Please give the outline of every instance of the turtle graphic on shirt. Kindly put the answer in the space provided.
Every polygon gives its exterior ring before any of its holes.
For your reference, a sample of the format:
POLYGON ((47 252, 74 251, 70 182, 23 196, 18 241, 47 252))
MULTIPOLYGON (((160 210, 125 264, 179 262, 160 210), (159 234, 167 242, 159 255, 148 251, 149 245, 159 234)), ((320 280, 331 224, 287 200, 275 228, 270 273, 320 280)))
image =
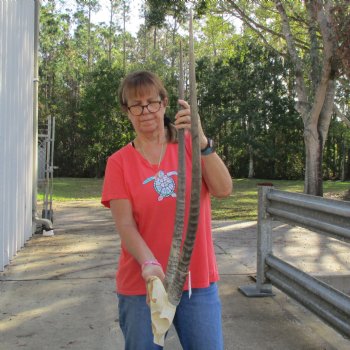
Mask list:
POLYGON ((171 171, 167 173, 164 173, 166 172, 160 170, 155 176, 152 176, 143 181, 143 184, 146 184, 154 180, 154 184, 153 184, 155 191, 159 194, 158 201, 160 201, 167 197, 176 197, 176 193, 174 192, 175 188, 175 183, 172 177, 170 176, 177 175, 177 171, 171 171))

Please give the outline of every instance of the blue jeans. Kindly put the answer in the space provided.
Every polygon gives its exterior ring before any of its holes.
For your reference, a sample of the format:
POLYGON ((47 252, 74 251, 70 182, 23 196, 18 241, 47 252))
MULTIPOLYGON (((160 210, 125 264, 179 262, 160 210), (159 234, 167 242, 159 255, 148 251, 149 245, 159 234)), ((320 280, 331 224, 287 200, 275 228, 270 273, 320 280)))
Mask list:
MULTIPOLYGON (((223 350, 223 341, 221 317, 221 303, 219 298, 217 284, 213 283, 207 288, 200 288, 192 289, 192 297, 189 299, 187 291, 183 293, 181 300, 177 308, 173 323, 178 335, 181 344, 184 350, 223 350)), ((153 337, 151 325, 151 319, 149 306, 147 305, 145 296, 128 296, 118 294, 119 304, 119 323, 125 339, 125 350, 158 350, 163 348, 153 343, 153 337)))

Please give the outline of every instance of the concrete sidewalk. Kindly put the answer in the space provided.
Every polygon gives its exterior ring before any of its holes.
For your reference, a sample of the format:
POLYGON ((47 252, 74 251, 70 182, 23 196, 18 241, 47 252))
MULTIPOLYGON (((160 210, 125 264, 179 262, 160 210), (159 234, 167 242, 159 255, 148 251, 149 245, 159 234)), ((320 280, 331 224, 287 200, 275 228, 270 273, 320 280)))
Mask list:
MULTIPOLYGON (((20 349, 45 350, 73 349, 78 350, 123 350, 123 340, 118 324, 117 307, 114 294, 115 284, 114 278, 118 255, 119 241, 109 211, 91 202, 79 202, 55 208, 55 237, 34 236, 0 276, 0 350, 20 349)), ((256 256, 256 222, 213 222, 215 244, 221 277, 219 284, 223 307, 225 350, 243 350, 258 349, 265 350, 334 349, 341 350, 350 349, 350 342, 305 309, 274 287, 276 296, 272 298, 247 298, 237 291, 237 287, 252 283, 250 276, 255 274, 256 256)), ((307 231, 275 223, 274 253, 306 271, 321 276, 349 294, 350 256, 349 244, 326 238, 307 231)), ((175 333, 172 329, 166 341, 165 349, 172 350, 182 349, 175 333)))

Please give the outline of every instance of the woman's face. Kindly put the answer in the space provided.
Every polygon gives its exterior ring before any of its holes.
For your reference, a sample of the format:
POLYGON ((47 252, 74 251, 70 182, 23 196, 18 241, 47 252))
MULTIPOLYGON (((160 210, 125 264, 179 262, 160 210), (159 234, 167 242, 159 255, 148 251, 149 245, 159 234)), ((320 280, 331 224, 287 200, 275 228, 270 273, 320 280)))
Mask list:
POLYGON ((165 110, 167 103, 167 99, 161 100, 159 93, 154 89, 150 88, 148 89, 144 89, 131 96, 128 96, 127 102, 128 110, 128 117, 132 123, 136 133, 149 134, 159 131, 164 130, 164 118, 165 110))

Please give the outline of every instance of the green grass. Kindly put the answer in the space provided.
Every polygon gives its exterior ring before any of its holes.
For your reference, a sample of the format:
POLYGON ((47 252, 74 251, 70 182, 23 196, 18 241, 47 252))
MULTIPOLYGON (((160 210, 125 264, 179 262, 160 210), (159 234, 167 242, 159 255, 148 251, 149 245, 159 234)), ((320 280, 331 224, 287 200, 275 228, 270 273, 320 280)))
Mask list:
MULTIPOLYGON (((69 201, 90 200, 100 200, 103 180, 101 179, 79 178, 55 178, 53 185, 53 201, 65 202, 69 201)), ((38 200, 43 194, 42 189, 39 189, 38 196, 38 200)))
MULTIPOLYGON (((252 179, 234 179, 234 189, 232 194, 230 197, 223 199, 212 199, 212 207, 213 219, 222 220, 257 220, 257 202, 258 192, 257 183, 268 182, 273 184, 276 189, 293 192, 303 192, 304 182, 301 180, 274 180, 252 179)), ((338 197, 346 191, 350 189, 350 182, 330 181, 324 181, 324 197, 338 197)))
MULTIPOLYGON (((212 213, 213 219, 220 220, 256 220, 257 216, 257 184, 263 182, 272 182, 275 188, 286 191, 299 192, 303 192, 303 181, 272 180, 252 179, 234 179, 234 191, 230 197, 223 199, 212 199, 212 213)), ((53 201, 61 202, 85 200, 100 200, 101 191, 103 180, 99 179, 58 178, 54 179, 53 201)), ((324 193, 325 197, 338 197, 346 191, 350 189, 350 182, 332 181, 324 181, 324 193)), ((41 196, 39 195, 39 201, 41 196)))

